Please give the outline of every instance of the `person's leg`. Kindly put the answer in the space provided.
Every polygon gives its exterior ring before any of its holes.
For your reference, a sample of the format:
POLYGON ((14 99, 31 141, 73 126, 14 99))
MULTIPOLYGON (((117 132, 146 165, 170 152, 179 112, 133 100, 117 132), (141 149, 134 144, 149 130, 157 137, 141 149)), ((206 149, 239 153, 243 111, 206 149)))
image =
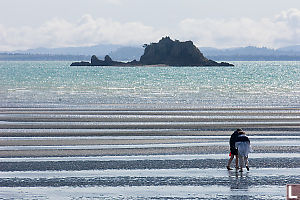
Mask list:
POLYGON ((249 170, 248 157, 246 155, 245 158, 244 157, 245 160, 245 164, 248 172, 249 170))
POLYGON ((231 156, 226 167, 227 167, 228 170, 232 170, 230 167, 232 161, 234 157, 234 155, 232 153, 231 156))
POLYGON ((243 155, 242 157, 239 153, 239 164, 240 170, 242 173, 243 170, 244 162, 243 155))
POLYGON ((236 158, 235 162, 235 166, 237 170, 239 167, 239 159, 238 155, 235 155, 235 160, 236 158))

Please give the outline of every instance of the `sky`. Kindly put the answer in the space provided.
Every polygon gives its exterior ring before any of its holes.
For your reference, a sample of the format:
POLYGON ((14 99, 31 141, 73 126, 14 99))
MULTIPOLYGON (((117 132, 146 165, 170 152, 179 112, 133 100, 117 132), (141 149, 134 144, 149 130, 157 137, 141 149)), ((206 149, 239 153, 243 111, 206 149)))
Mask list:
POLYGON ((32 48, 45 47, 49 48, 87 46, 102 44, 141 45, 152 42, 157 42, 161 37, 166 36, 183 41, 192 40, 198 47, 208 47, 225 48, 245 46, 253 46, 275 48, 300 44, 300 0, 169 0, 0 0, 0 51, 24 50, 32 48))

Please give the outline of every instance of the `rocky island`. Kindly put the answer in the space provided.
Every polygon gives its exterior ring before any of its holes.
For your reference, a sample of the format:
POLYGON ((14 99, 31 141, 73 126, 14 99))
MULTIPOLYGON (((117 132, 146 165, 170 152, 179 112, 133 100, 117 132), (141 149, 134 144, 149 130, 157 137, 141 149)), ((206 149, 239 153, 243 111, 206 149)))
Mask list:
POLYGON ((107 54, 103 60, 99 60, 94 54, 91 58, 91 62, 75 62, 70 65, 73 66, 137 66, 154 65, 177 66, 234 66, 231 64, 223 62, 219 63, 209 59, 205 58, 198 48, 194 45, 192 41, 181 42, 177 40, 173 41, 170 37, 164 37, 157 43, 152 43, 149 45, 144 45, 145 48, 144 53, 141 57, 140 61, 134 60, 129 62, 125 62, 113 61, 107 54))

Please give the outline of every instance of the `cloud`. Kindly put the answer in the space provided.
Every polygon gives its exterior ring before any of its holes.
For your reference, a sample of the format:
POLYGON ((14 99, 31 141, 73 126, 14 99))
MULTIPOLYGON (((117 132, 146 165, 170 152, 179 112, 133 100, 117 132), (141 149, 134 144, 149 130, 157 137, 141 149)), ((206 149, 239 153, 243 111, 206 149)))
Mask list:
POLYGON ((286 11, 282 11, 279 15, 276 16, 275 20, 278 22, 288 22, 288 25, 292 27, 300 27, 300 10, 293 8, 286 11))
POLYGON ((289 9, 272 18, 265 18, 258 20, 254 20, 249 18, 231 19, 227 20, 223 19, 185 19, 180 22, 179 27, 179 37, 187 39, 190 38, 195 41, 195 43, 201 46, 227 47, 238 46, 246 46, 250 45, 259 46, 278 47, 288 45, 300 44, 300 10, 296 9, 289 9))
POLYGON ((120 0, 105 0, 106 2, 111 4, 119 6, 122 5, 122 1, 120 0))
MULTIPOLYGON (((26 49, 40 47, 57 47, 80 46, 94 45, 104 43, 130 45, 140 45, 158 40, 163 36, 169 35, 175 39, 186 40, 192 40, 196 45, 201 46, 224 47, 245 46, 252 45, 257 46, 278 47, 290 45, 300 44, 300 10, 296 9, 290 9, 284 11, 273 17, 256 20, 248 18, 216 19, 209 18, 205 19, 188 18, 181 21, 172 27, 167 27, 164 29, 146 25, 140 22, 129 22, 123 23, 107 18, 95 18, 90 15, 84 15, 77 22, 72 22, 59 18, 52 19, 37 27, 26 26, 22 27, 6 27, 0 24, 0 51, 26 49)), ((120 0, 106 0, 117 2, 120 0)))
POLYGON ((118 44, 122 44, 126 45, 131 44, 144 44, 144 43, 158 40, 164 33, 151 27, 138 22, 132 22, 122 23, 109 19, 99 18, 95 19, 90 15, 83 15, 76 23, 72 23, 63 19, 53 19, 36 28, 30 27, 12 28, 8 28, 0 25, 0 51, 32 48, 41 47, 57 47, 82 46, 93 45, 103 43, 118 44))

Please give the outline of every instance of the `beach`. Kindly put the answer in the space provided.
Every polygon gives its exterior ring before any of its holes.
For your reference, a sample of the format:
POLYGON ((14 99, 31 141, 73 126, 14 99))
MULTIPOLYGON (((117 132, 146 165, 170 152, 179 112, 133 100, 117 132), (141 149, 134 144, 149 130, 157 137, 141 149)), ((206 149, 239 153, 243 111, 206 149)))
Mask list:
POLYGON ((86 66, 70 67, 70 62, 43 62, 22 61, 18 62, 0 62, 0 199, 199 199, 271 199, 286 199, 286 184, 299 184, 300 154, 300 99, 299 62, 234 62, 235 67, 100 67, 86 66), (238 172, 236 170, 228 171, 226 167, 229 156, 229 136, 238 128, 242 128, 249 137, 253 151, 249 155, 250 171, 238 172))
POLYGON ((0 127, 0 149, 1 153, 0 164, 0 198, 30 199, 143 199, 285 199, 286 184, 294 184, 299 183, 300 177, 298 173, 300 165, 300 108, 272 107, 240 107, 236 108, 228 107, 218 108, 198 107, 183 107, 173 108, 161 106, 159 108, 131 106, 113 108, 106 105, 97 107, 57 108, 41 107, 31 108, 1 108, 0 113, 1 122, 0 127), (239 172, 234 170, 229 172, 225 167, 229 158, 229 140, 231 133, 237 128, 243 128, 250 139, 253 151, 249 154, 250 171, 239 172))

